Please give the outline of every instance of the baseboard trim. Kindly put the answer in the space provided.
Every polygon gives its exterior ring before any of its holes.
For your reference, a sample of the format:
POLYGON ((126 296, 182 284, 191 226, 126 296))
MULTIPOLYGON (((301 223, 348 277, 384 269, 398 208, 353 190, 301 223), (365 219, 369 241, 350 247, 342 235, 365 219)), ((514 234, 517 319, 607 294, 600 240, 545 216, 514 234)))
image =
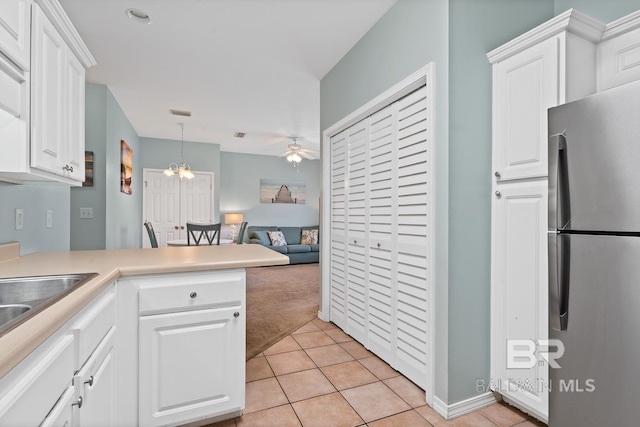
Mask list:
POLYGON ((499 398, 491 392, 488 392, 483 394, 458 402, 449 405, 445 403, 436 396, 434 398, 433 409, 439 414, 447 420, 449 420, 472 412, 495 403, 499 401, 499 398))
POLYGON ((330 320, 324 316, 323 312, 320 310, 319 309, 317 316, 320 320, 322 320, 326 322, 329 322, 330 320))

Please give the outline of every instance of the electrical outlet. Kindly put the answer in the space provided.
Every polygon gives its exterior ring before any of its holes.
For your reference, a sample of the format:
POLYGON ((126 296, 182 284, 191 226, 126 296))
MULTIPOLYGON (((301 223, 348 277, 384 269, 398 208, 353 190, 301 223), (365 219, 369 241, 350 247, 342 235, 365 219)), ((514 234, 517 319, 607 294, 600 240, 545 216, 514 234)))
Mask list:
POLYGON ((81 207, 80 210, 80 218, 83 219, 92 219, 93 217, 93 208, 81 207))
POLYGON ((21 208, 16 208, 15 211, 15 230, 19 230, 23 229, 24 221, 24 216, 23 209, 21 208))
POLYGON ((52 228, 53 219, 52 210, 47 210, 46 213, 46 228, 52 228))

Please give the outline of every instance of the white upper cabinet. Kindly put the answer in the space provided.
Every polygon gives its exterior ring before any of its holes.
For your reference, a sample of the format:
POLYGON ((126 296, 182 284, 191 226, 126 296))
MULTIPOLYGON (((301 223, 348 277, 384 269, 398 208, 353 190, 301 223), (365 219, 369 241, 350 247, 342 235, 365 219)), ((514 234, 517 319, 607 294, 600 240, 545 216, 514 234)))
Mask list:
POLYGON ((31 0, 2 0, 0 3, 0 51, 3 53, 20 68, 26 71, 30 70, 30 14, 31 0))
POLYGON ((488 57, 493 66, 493 175, 497 182, 524 178, 543 177, 547 175, 547 109, 551 107, 595 93, 596 89, 596 47, 605 25, 575 10, 570 10, 489 53, 488 57))
POLYGON ((640 10, 607 25, 598 49, 598 91, 604 90, 640 79, 640 10))
POLYGON ((0 180, 14 182, 31 181, 56 181, 79 186, 85 179, 84 153, 85 149, 85 68, 95 65, 95 61, 80 38, 57 0, 40 0, 30 1, 6 0, 0 7, 0 52, 13 60, 12 48, 3 43, 3 31, 17 39, 18 19, 25 13, 27 48, 26 62, 16 62, 18 68, 9 72, 4 77, 0 72, 0 88, 11 90, 12 96, 0 96, 0 106, 5 112, 10 131, 2 134, 4 141, 10 141, 10 147, 0 163, 0 180))

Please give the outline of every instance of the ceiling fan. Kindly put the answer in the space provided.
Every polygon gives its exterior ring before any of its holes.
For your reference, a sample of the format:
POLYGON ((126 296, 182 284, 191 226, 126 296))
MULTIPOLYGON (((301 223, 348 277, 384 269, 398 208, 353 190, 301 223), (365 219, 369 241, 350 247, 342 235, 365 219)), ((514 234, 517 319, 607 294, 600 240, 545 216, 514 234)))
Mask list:
POLYGON ((289 144, 285 152, 278 157, 285 157, 289 162, 293 162, 295 167, 300 163, 303 157, 312 160, 314 159, 314 156, 310 153, 318 151, 316 150, 303 148, 300 144, 297 143, 297 137, 291 137, 293 143, 289 144))

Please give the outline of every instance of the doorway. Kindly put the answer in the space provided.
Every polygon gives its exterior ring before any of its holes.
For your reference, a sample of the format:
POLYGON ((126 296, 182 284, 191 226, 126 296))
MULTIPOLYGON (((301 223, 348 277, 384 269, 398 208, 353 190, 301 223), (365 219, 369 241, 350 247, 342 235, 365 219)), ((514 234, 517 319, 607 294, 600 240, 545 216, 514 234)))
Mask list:
MULTIPOLYGON (((144 169, 143 170, 143 222, 150 221, 153 225, 159 247, 165 247, 167 240, 186 239, 186 221, 205 223, 218 222, 213 220, 214 188, 214 173, 194 171, 194 179, 181 179, 176 175, 168 177, 159 169, 144 169)), ((142 245, 144 249, 151 247, 148 236, 143 228, 142 245)))

